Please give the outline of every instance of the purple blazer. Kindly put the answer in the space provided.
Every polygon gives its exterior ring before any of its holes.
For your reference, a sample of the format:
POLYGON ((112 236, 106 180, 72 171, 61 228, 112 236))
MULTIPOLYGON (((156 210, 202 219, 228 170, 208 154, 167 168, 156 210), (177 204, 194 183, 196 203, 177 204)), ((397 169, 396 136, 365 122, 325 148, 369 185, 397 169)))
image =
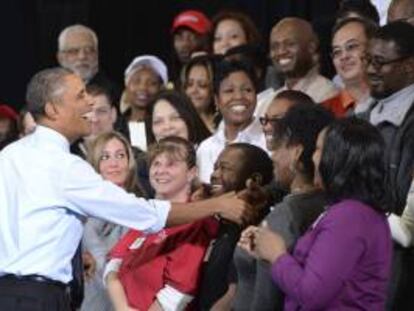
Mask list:
POLYGON ((285 294, 285 310, 356 310, 384 310, 385 306, 387 286, 391 271, 392 243, 389 227, 385 215, 377 212, 368 206, 358 201, 352 200, 344 200, 329 207, 297 242, 292 255, 287 253, 278 258, 272 265, 272 278, 285 294))

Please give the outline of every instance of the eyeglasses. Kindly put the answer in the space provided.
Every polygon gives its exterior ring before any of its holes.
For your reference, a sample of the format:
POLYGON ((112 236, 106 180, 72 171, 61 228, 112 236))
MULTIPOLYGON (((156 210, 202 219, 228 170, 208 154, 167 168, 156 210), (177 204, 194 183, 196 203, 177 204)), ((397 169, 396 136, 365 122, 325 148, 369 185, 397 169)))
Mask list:
POLYGON ((271 118, 266 116, 262 117, 259 117, 259 121, 262 126, 266 126, 269 122, 270 123, 273 125, 276 123, 281 122, 279 121, 283 118, 281 117, 275 117, 271 118))
POLYGON ((338 46, 333 48, 331 55, 332 59, 336 59, 341 57, 344 53, 344 52, 349 53, 354 53, 362 48, 363 44, 359 42, 355 41, 353 41, 345 44, 341 47, 338 46))
POLYGON ((399 57, 394 59, 388 60, 383 59, 380 57, 376 56, 372 56, 367 54, 363 58, 364 63, 365 61, 366 66, 372 65, 376 70, 381 70, 383 66, 403 61, 406 59, 410 58, 412 55, 407 55, 399 57))
POLYGON ((64 49, 61 52, 71 57, 76 56, 82 51, 84 54, 89 56, 95 54, 97 51, 95 47, 91 46, 86 46, 84 47, 79 47, 64 49))

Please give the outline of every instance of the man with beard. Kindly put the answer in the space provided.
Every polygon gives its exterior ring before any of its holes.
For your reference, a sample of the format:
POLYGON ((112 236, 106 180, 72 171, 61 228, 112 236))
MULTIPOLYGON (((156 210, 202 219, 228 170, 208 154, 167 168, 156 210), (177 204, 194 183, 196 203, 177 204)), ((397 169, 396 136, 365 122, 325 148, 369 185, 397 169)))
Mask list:
POLYGON ((369 114, 369 121, 381 131, 387 145, 388 175, 391 193, 396 212, 400 214, 404 205, 411 180, 414 161, 414 136, 408 134, 414 131, 414 32, 414 26, 404 22, 395 22, 382 27, 371 40, 365 60, 367 68, 368 80, 371 90, 371 96, 377 101, 369 114))
MULTIPOLYGON (((386 143, 385 156, 387 168, 387 180, 391 205, 397 215, 401 214, 404 207, 413 175, 414 161, 414 34, 414 26, 404 22, 395 22, 381 27, 370 42, 365 60, 368 79, 371 90, 371 96, 375 99, 375 103, 368 116, 370 122, 379 129, 386 143)), ((412 295, 409 289, 414 280, 413 276, 409 272, 412 268, 412 256, 410 252, 403 252, 396 247, 393 265, 393 273, 389 295, 389 310, 399 310, 412 303, 412 295)), ((393 216, 389 220, 393 222, 393 216)))
POLYGON ((318 55, 319 41, 309 22, 302 19, 293 17, 289 17, 283 19, 273 27, 270 35, 269 52, 270 57, 276 70, 284 75, 285 79, 285 85, 277 90, 270 88, 264 91, 258 95, 257 105, 255 115, 259 116, 263 116, 266 111, 268 106, 276 94, 283 90, 291 89, 301 91, 310 96, 315 102, 319 103, 335 96, 338 91, 331 81, 319 74, 318 55))
POLYGON ((186 64, 190 60, 193 53, 196 52, 208 51, 208 36, 211 29, 211 23, 207 16, 203 12, 195 10, 187 10, 182 12, 181 12, 174 18, 171 29, 173 45, 173 62, 171 70, 173 82, 179 84, 179 76, 182 66, 186 64))
POLYGON ((66 27, 58 36, 58 43, 57 61, 61 67, 68 69, 80 76, 86 85, 95 84, 107 89, 110 93, 114 101, 117 102, 120 92, 119 87, 102 72, 99 67, 99 60, 98 39, 96 33, 91 29, 83 25, 77 24, 66 27))
MULTIPOLYGON (((200 288, 198 295, 198 310, 227 310, 235 292, 236 272, 233 262, 233 253, 240 236, 243 227, 233 223, 221 219, 217 236, 210 249, 207 253, 206 263, 204 267, 200 288)), ((212 196, 217 196, 229 191, 237 191, 243 189, 248 179, 254 180, 257 187, 267 185, 273 179, 272 168, 272 161, 266 152, 257 146, 245 143, 235 143, 227 146, 220 154, 214 165, 214 171, 211 176, 211 182, 209 191, 212 196)), ((255 192, 256 187, 248 188, 254 192, 245 192, 245 199, 257 207, 256 203, 263 205, 264 197, 261 197, 261 191, 255 192)), ((267 214, 268 209, 263 206, 258 212, 257 223, 267 214)))

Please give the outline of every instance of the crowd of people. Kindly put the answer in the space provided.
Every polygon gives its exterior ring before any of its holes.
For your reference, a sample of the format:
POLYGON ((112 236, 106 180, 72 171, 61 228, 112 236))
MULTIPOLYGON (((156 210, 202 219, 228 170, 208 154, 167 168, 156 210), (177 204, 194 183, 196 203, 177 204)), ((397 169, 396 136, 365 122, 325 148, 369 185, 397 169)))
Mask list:
POLYGON ((155 310, 412 310, 414 302, 410 289, 414 282, 414 237, 414 2, 410 0, 391 0, 386 25, 379 26, 379 14, 370 0, 342 0, 331 36, 331 60, 337 74, 332 78, 321 75, 320 41, 310 22, 297 17, 284 17, 271 28, 267 45, 249 15, 235 10, 222 11, 210 18, 198 10, 181 11, 171 23, 174 62, 168 66, 156 55, 137 55, 125 69, 122 89, 100 68, 98 35, 90 28, 79 24, 64 28, 57 39, 57 67, 41 70, 28 82, 25 107, 18 112, 4 103, 0 107, 0 310, 94 310, 98 311, 155 310))

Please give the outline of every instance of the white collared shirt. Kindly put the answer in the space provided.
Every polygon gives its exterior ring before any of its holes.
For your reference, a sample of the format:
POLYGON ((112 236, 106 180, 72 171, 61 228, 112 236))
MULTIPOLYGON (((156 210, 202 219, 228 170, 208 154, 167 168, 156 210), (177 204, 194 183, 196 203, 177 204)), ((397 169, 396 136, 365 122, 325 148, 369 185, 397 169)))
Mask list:
POLYGON ((54 130, 38 125, 34 133, 6 147, 0 154, 0 275, 10 273, 21 275, 38 274, 67 284, 72 278, 71 260, 82 236, 84 223, 88 215, 135 229, 147 231, 157 231, 164 227, 170 208, 170 202, 137 198, 108 181, 104 181, 87 162, 69 152, 69 144, 66 138, 54 130))
MULTIPOLYGON (((214 165, 219 155, 224 149, 226 146, 226 140, 224 132, 224 123, 223 126, 219 126, 215 134, 203 141, 197 149, 197 162, 199 170, 199 177, 202 182, 206 183, 210 183, 210 177, 214 170, 214 165)), ((230 143, 248 143, 259 147, 269 153, 266 147, 265 137, 261 126, 258 119, 254 119, 250 125, 243 130, 239 132, 235 140, 230 143)))

